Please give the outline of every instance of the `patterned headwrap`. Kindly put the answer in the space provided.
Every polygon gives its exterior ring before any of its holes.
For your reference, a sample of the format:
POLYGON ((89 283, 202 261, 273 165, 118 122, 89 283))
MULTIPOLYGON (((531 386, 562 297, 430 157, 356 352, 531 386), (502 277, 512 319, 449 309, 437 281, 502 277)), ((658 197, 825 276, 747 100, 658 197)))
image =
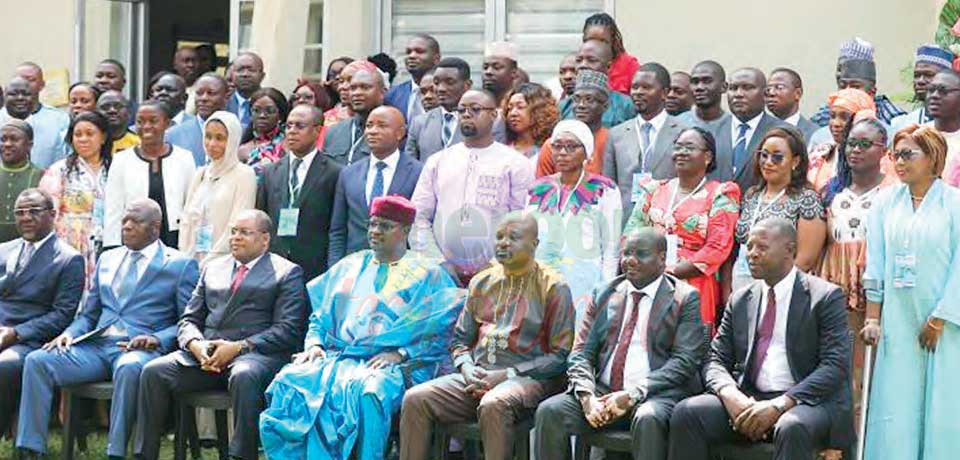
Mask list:
POLYGON ((608 76, 604 73, 588 69, 583 69, 578 71, 575 83, 575 91, 579 89, 595 89, 609 95, 608 76))
POLYGON ((871 43, 859 37, 855 37, 841 44, 839 52, 838 61, 843 62, 852 59, 857 59, 873 61, 874 59, 874 48, 871 43))
POLYGON ((948 50, 942 48, 935 44, 926 44, 919 46, 916 52, 916 63, 924 63, 931 64, 943 69, 951 69, 954 58, 954 54, 948 50))
POLYGON ((849 88, 834 92, 828 96, 828 105, 830 108, 839 107, 854 113, 854 120, 864 118, 876 118, 876 105, 873 97, 861 90, 849 88))

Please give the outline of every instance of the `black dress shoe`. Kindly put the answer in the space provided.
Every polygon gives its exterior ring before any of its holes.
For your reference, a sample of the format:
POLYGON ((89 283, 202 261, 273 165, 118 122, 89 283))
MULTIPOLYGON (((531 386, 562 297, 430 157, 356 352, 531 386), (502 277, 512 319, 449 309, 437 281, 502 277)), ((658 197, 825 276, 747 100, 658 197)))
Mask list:
POLYGON ((39 453, 29 449, 20 448, 22 449, 18 449, 18 458, 21 460, 41 460, 43 455, 39 453))
POLYGON ((107 460, 125 460, 125 458, 121 456, 109 456, 108 455, 107 460))

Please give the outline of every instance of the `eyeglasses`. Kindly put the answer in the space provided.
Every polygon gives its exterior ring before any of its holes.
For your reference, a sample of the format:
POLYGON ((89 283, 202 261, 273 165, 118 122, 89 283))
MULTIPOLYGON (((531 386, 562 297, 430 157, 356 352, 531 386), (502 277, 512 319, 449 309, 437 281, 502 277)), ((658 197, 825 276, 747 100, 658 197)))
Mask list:
POLYGON ((576 152, 580 149, 584 148, 582 144, 571 142, 552 142, 551 146, 554 152, 561 152, 572 153, 576 152))
POLYGON ((572 99, 573 103, 576 104, 599 105, 607 101, 601 97, 597 97, 592 95, 574 95, 572 99))
POLYGON ((251 114, 255 116, 266 115, 274 115, 278 113, 277 108, 273 107, 260 108, 256 107, 251 109, 251 114))
POLYGON ((928 85, 926 88, 927 95, 940 94, 946 96, 954 92, 960 91, 960 88, 948 88, 942 85, 928 85))
POLYGON ((853 138, 849 138, 846 142, 846 147, 849 149, 854 149, 858 148, 862 150, 866 150, 872 146, 884 146, 883 142, 878 142, 867 139, 859 138, 861 139, 853 138))
POLYGON ((456 112, 461 116, 467 113, 469 113, 471 117, 475 117, 479 116, 483 112, 496 110, 495 108, 478 106, 473 106, 467 107, 461 106, 456 108, 456 112))
POLYGON ((295 122, 289 122, 285 124, 287 131, 292 130, 305 130, 314 127, 314 125, 305 123, 295 122))
POLYGON ((768 161, 775 165, 778 165, 784 162, 786 155, 782 153, 771 153, 764 150, 757 151, 758 159, 762 162, 768 161))
POLYGON ((32 207, 30 208, 23 208, 15 209, 14 212, 15 217, 24 217, 28 216, 35 218, 40 216, 45 212, 52 210, 52 208, 46 207, 32 207))
POLYGON ((918 156, 922 154, 923 152, 913 150, 909 149, 903 149, 891 152, 891 158, 895 161, 899 160, 910 161, 914 159, 918 156))
POLYGON ((779 84, 775 84, 767 85, 765 89, 767 93, 774 93, 774 92, 778 93, 784 91, 788 89, 787 85, 777 83, 779 84))
POLYGON ((705 150, 705 148, 694 144, 673 144, 673 152, 680 153, 686 153, 684 154, 694 153, 700 151, 705 150))
POLYGON ((253 230, 231 227, 230 230, 230 235, 233 236, 239 235, 243 237, 248 238, 261 233, 266 233, 258 230, 253 230))

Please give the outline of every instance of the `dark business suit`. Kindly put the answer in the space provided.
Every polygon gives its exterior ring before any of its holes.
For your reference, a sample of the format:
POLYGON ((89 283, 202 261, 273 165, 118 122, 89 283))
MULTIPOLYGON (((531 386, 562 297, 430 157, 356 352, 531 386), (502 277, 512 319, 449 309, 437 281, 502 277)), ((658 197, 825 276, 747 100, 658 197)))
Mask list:
POLYGON ((198 116, 186 114, 181 123, 168 129, 165 134, 165 141, 182 148, 192 153, 195 163, 198 167, 207 164, 207 158, 203 143, 203 123, 198 116))
MULTIPOLYGON (((367 177, 371 159, 376 161, 376 157, 367 157, 341 170, 339 175, 330 227, 330 237, 327 266, 331 267, 345 256, 357 251, 369 248, 367 229, 369 222, 369 206, 366 195, 367 177)), ((423 165, 400 151, 395 173, 385 195, 400 195, 409 199, 413 195, 423 165)))
MULTIPOLYGON (((667 452, 667 430, 673 406, 683 398, 702 390, 699 372, 706 349, 707 336, 700 318, 699 294, 693 287, 669 275, 664 275, 652 304, 647 325, 647 353, 650 371, 644 383, 637 388, 623 388, 637 391, 643 398, 633 412, 617 422, 614 427, 628 428, 633 435, 633 459, 665 459, 667 452)), ((620 284, 630 282, 620 275, 601 289, 595 290, 587 315, 595 319, 585 321, 577 336, 586 339, 581 347, 576 347, 570 356, 568 372, 569 390, 542 403, 537 412, 536 457, 546 459, 564 459, 570 457, 568 436, 596 431, 586 421, 579 397, 585 395, 601 396, 612 392, 599 378, 616 349, 629 300, 620 284)))
POLYGON ((238 264, 231 254, 208 262, 179 324, 178 339, 180 350, 150 362, 143 370, 139 396, 138 452, 147 460, 157 460, 164 425, 171 399, 178 393, 225 389, 230 392, 234 414, 234 436, 230 443, 228 454, 248 460, 257 459, 259 413, 264 409, 264 391, 280 368, 287 362, 302 340, 307 308, 306 292, 301 267, 277 255, 265 253, 249 271, 235 294, 230 287, 238 264), (237 356, 221 374, 203 371, 188 347, 192 341, 217 339, 232 341, 245 340, 251 344, 251 351, 237 356))
POLYGON ((267 166, 258 187, 257 208, 268 213, 273 221, 274 225, 271 232, 270 250, 300 265, 303 269, 305 279, 309 281, 326 271, 330 224, 337 181, 341 166, 332 159, 317 152, 305 177, 296 203, 291 206, 300 209, 296 236, 276 236, 281 210, 290 206, 290 195, 289 186, 291 153, 287 153, 287 158, 267 166))
POLYGON ((224 110, 236 115, 241 122, 243 130, 246 130, 253 119, 251 111, 252 109, 252 102, 248 99, 244 107, 245 113, 246 111, 247 123, 243 123, 244 117, 241 111, 240 102, 238 98, 239 96, 235 91, 228 99, 226 106, 224 110))
MULTIPOLYGON (((784 393, 799 404, 781 416, 773 429, 777 460, 810 460, 820 449, 828 446, 843 449, 850 448, 852 431, 851 402, 849 381, 850 351, 844 294, 838 286, 798 271, 791 295, 784 338, 788 363, 795 385, 784 393)), ((745 438, 733 431, 727 412, 718 396, 720 390, 729 385, 735 385, 748 395, 758 399, 771 399, 780 395, 759 392, 746 376, 747 365, 750 361, 757 327, 762 311, 761 298, 767 285, 762 281, 755 281, 752 285, 733 294, 716 336, 713 340, 704 370, 708 393, 685 400, 676 407, 671 424, 671 458, 678 460, 707 460, 711 446, 731 442, 745 442, 745 438)))
POLYGON ((324 155, 328 156, 339 164, 345 166, 366 158, 370 155, 370 149, 363 134, 365 121, 358 115, 354 115, 353 117, 331 126, 327 131, 322 151, 324 155), (354 129, 359 129, 359 133, 355 132, 354 129), (353 152, 351 157, 351 148, 353 152))
MULTIPOLYGON (((412 93, 412 81, 409 80, 392 87, 390 89, 386 94, 384 98, 384 105, 388 105, 397 108, 402 114, 406 123, 410 125, 412 116, 408 113, 409 103, 409 99, 412 93)), ((423 113, 422 105, 419 110, 423 113)))
POLYGON ((735 181, 744 192, 757 183, 758 179, 754 171, 755 163, 754 153, 761 147, 760 143, 766 133, 773 128, 792 126, 764 112, 758 124, 752 135, 739 164, 734 165, 733 154, 736 139, 732 139, 731 125, 738 126, 742 122, 733 115, 728 117, 720 124, 715 133, 717 150, 716 155, 717 168, 709 174, 709 178, 723 182, 730 181, 735 181))
POLYGON ((12 415, 16 412, 20 393, 21 373, 26 355, 61 333, 73 318, 81 298, 85 281, 84 260, 78 252, 54 234, 38 248, 26 266, 17 274, 16 267, 24 241, 20 238, 0 244, 0 263, 6 264, 0 276, 0 325, 14 328, 19 339, 17 343, 0 352, 0 432, 7 432, 12 415))
MULTIPOLYGON (((450 142, 444 146, 442 137, 443 129, 443 107, 437 107, 416 117, 409 124, 404 152, 413 158, 425 164, 430 156, 448 147, 463 141, 458 122, 459 118, 455 119, 450 142)), ((501 143, 505 143, 505 124, 502 117, 498 117, 494 122, 493 131, 494 140, 501 143)))

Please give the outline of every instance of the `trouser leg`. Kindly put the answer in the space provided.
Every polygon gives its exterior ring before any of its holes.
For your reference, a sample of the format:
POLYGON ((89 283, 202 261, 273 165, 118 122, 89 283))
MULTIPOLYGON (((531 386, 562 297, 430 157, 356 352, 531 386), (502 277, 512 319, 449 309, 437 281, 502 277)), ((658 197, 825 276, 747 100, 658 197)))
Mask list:
POLYGON ((25 357, 35 348, 22 344, 9 347, 0 353, 0 433, 6 433, 10 428, 11 423, 19 405, 22 374, 25 357))
POLYGON ((668 436, 670 420, 676 401, 668 398, 648 400, 636 407, 632 415, 630 430, 632 439, 632 454, 634 460, 666 460, 668 453, 668 436))
POLYGON ((529 436, 529 433, 515 433, 515 424, 525 412, 533 411, 545 395, 545 385, 539 381, 524 377, 517 377, 503 382, 486 393, 479 402, 478 411, 479 426, 486 460, 509 460, 513 459, 514 441, 515 436, 529 436))
POLYGON ((821 446, 826 445, 830 427, 830 419, 828 411, 821 407, 814 406, 798 405, 783 414, 777 422, 774 429, 774 442, 776 449, 775 460, 806 460, 811 459, 821 446))
POLYGON ((128 441, 136 418, 140 377, 144 366, 151 360, 158 357, 160 353, 137 350, 118 354, 113 363, 112 379, 114 388, 110 410, 110 421, 108 433, 107 455, 125 458, 128 441))
POLYGON ((567 460, 571 459, 570 444, 570 436, 594 431, 586 420, 581 404, 573 395, 564 393, 551 397, 540 404, 536 412, 536 425, 534 446, 535 458, 540 459, 548 459, 567 460))
POLYGON ((715 445, 744 438, 732 430, 727 412, 719 398, 711 394, 704 394, 685 399, 675 406, 671 419, 669 433, 669 460, 710 460, 710 448, 715 445))
POLYGON ((256 460, 259 442, 259 416, 265 407, 264 391, 283 364, 279 362, 274 363, 258 355, 241 355, 230 366, 227 387, 232 399, 234 434, 229 446, 229 454, 247 460, 256 460))
POLYGON ((433 422, 452 423, 476 420, 478 400, 467 394, 464 390, 466 386, 461 374, 451 374, 413 387, 406 391, 403 400, 400 426, 401 442, 401 460, 428 460, 432 436, 433 422))

